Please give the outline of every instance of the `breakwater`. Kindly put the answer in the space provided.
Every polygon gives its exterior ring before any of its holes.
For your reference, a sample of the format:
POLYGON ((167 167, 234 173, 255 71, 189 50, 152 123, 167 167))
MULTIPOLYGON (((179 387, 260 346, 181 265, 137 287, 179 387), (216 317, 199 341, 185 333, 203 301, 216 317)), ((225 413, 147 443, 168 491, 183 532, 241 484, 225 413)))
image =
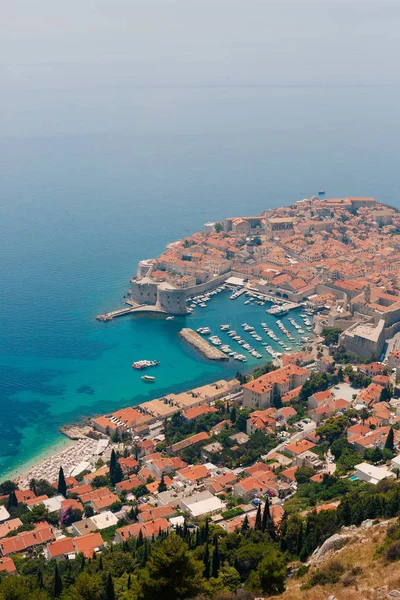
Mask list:
POLYGON ((193 330, 189 328, 183 328, 179 333, 180 336, 209 360, 223 361, 227 361, 228 357, 222 352, 208 343, 208 342, 193 330))

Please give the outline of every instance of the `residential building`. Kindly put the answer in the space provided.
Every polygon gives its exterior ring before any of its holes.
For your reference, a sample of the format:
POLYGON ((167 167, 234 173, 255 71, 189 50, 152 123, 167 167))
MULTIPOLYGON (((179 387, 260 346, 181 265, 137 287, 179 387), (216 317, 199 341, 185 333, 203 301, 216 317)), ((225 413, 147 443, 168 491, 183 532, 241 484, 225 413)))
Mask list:
POLYGON ((293 389, 303 385, 309 376, 309 370, 292 364, 268 373, 243 385, 243 406, 254 409, 269 408, 275 395, 281 397, 293 389))
POLYGON ((200 518, 204 516, 219 513, 226 508, 226 504, 222 502, 219 498, 207 491, 196 493, 190 496, 185 497, 180 499, 180 507, 183 511, 187 511, 193 518, 200 518))
POLYGON ((390 471, 385 467, 379 467, 372 465, 368 463, 361 463, 355 466, 355 473, 361 481, 368 482, 366 483, 376 484, 386 478, 392 478, 396 475, 391 471, 390 471))
POLYGON ((115 538, 117 543, 121 543, 128 539, 130 536, 138 537, 140 530, 144 538, 150 539, 153 535, 156 536, 158 535, 160 531, 169 530, 169 525, 168 521, 164 518, 160 518, 155 520, 144 523, 136 523, 129 525, 123 527, 116 530, 116 534, 115 538))

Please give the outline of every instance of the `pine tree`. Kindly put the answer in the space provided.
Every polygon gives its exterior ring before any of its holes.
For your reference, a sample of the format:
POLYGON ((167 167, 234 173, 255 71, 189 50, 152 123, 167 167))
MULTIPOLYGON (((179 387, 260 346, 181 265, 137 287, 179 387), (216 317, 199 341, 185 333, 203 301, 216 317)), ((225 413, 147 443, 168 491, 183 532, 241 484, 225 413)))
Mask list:
POLYGON ((261 503, 262 502, 259 502, 257 510, 256 518, 255 523, 255 530, 260 531, 262 526, 261 504, 261 503))
POLYGON ((145 569, 140 573, 141 584, 140 595, 148 600, 155 599, 172 600, 197 597, 203 590, 204 582, 202 575, 204 564, 193 557, 193 553, 189 552, 187 544, 172 532, 167 538, 156 544, 151 553, 145 569))
POLYGON ((57 489, 58 493, 63 495, 66 499, 67 491, 67 486, 62 466, 60 466, 58 478, 58 484, 57 489))
POLYGON ((394 450, 394 431, 392 427, 391 427, 388 434, 385 445, 385 448, 392 451, 394 450))
POLYGON ((220 566, 220 560, 218 542, 218 535, 215 535, 214 540, 214 548, 212 557, 211 576, 217 579, 220 566))
POLYGON ((210 566, 209 547, 208 542, 206 542, 203 557, 204 568, 203 575, 206 579, 210 579, 210 566))
POLYGON ((167 484, 166 486, 164 478, 164 474, 163 472, 160 483, 158 487, 158 491, 159 493, 163 492, 167 490, 167 484))
POLYGON ((109 572, 107 579, 107 581, 105 593, 105 600, 115 600, 115 595, 114 586, 111 574, 109 572))
POLYGON ((57 598, 61 595, 62 591, 62 581, 59 572, 57 562, 55 566, 54 579, 54 597, 57 598))

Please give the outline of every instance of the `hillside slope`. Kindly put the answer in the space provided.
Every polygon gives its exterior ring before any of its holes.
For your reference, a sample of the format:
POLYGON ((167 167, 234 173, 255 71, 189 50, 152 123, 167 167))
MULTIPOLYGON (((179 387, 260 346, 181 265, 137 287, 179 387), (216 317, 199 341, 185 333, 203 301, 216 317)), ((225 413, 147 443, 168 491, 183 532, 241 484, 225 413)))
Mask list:
POLYGON ((294 576, 287 581, 286 591, 281 595, 273 598, 284 600, 389 600, 400 599, 400 540, 400 524, 398 520, 394 519, 375 524, 368 520, 359 527, 347 527, 342 529, 336 540, 327 541, 320 551, 316 551, 308 564, 309 568, 308 572, 300 577, 294 576), (389 561, 385 550, 389 545, 397 560, 389 561), (324 585, 315 585, 309 589, 303 587, 313 582, 321 581, 323 579, 329 581, 324 585))

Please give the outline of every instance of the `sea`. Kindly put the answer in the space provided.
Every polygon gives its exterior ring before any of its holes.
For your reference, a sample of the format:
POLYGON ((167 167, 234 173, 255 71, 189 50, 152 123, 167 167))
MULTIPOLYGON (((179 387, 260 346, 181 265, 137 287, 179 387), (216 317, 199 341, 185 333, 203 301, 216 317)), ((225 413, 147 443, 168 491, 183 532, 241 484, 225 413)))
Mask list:
POLYGON ((227 377, 261 362, 254 358, 244 365, 232 360, 225 364, 206 361, 177 336, 181 326, 208 326, 217 334, 222 323, 228 323, 239 331, 244 320, 261 332, 261 321, 276 329, 276 320, 264 312, 268 306, 244 305, 244 297, 231 301, 227 291, 212 298, 206 308, 196 308, 192 315, 168 321, 163 316, 127 316, 108 323, 96 322, 96 314, 121 307, 138 260, 158 256, 167 244, 202 228, 204 223, 234 216, 259 214, 263 210, 291 203, 314 194, 324 187, 328 198, 352 195, 370 196, 399 207, 398 145, 400 124, 399 86, 311 86, 237 85, 230 82, 196 85, 123 85, 99 79, 95 85, 65 86, 32 85, 26 76, 11 84, 22 94, 11 111, 11 98, 2 99, 12 117, 0 134, 0 340, 0 479, 64 441, 58 427, 92 416, 227 377), (130 365, 139 359, 158 359, 161 365, 153 370, 155 384, 146 384, 130 365))

